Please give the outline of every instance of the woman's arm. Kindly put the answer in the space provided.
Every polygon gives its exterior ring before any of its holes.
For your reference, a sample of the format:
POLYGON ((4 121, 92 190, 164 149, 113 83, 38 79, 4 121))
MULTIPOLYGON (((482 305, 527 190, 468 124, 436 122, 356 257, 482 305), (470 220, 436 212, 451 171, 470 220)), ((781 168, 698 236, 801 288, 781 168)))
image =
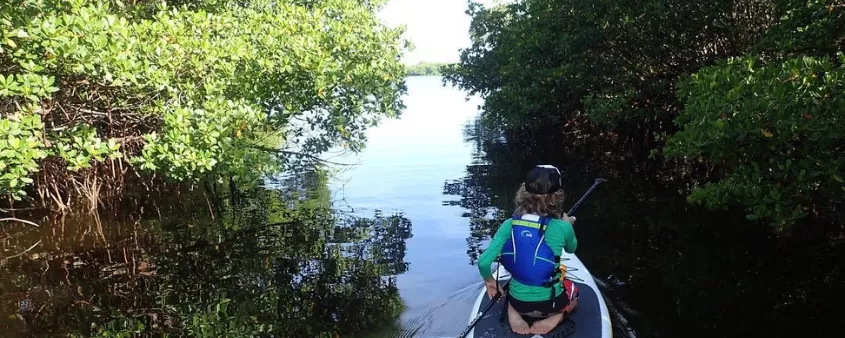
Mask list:
POLYGON ((511 231, 512 227, 510 219, 507 219, 500 227, 492 239, 486 250, 482 254, 479 259, 478 266, 481 276, 487 281, 492 281, 491 265, 499 256, 505 242, 510 239, 511 231))
POLYGON ((577 248, 577 241, 572 224, 568 220, 554 219, 551 221, 556 226, 550 226, 546 232, 546 242, 552 249, 556 255, 561 255, 563 251, 570 253, 574 253, 577 248))
POLYGON ((569 253, 573 253, 576 251, 578 242, 574 231, 573 224, 568 221, 563 221, 564 224, 563 229, 564 237, 565 237, 563 250, 569 253))

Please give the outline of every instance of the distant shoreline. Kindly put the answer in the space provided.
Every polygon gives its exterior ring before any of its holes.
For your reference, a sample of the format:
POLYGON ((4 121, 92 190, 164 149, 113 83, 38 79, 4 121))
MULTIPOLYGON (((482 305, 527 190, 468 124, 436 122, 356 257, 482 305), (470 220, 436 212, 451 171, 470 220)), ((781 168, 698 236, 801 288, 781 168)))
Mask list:
POLYGON ((406 66, 406 76, 442 76, 443 68, 452 64, 447 63, 434 63, 423 62, 413 65, 406 66))

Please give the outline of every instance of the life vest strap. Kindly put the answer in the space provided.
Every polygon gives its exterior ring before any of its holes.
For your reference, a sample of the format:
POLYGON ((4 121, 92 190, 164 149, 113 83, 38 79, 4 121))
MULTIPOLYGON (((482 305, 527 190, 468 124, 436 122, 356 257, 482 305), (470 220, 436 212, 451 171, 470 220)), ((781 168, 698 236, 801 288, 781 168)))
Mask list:
POLYGON ((550 222, 551 217, 541 216, 539 222, 540 222, 540 226, 539 231, 541 238, 543 237, 549 222, 550 222))

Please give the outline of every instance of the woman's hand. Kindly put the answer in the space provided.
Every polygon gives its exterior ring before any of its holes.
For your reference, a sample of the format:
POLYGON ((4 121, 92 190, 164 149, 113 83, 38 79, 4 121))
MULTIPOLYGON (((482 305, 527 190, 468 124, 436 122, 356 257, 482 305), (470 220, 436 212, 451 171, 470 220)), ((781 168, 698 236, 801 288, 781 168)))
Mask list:
POLYGON ((565 213, 564 213, 562 218, 567 221, 572 225, 574 226, 574 225, 576 221, 576 217, 574 216, 569 216, 565 213))
POLYGON ((488 296, 492 299, 498 294, 503 294, 503 291, 497 281, 493 279, 488 279, 490 280, 485 280, 485 288, 486 286, 488 296))

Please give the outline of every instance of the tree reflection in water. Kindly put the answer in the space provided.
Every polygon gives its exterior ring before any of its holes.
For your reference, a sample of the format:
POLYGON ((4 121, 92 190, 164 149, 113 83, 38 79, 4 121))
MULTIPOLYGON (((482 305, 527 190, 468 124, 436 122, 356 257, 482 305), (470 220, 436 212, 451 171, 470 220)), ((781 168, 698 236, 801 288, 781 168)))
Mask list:
POLYGON ((378 211, 371 217, 360 217, 331 209, 325 178, 313 173, 270 183, 275 189, 262 189, 240 192, 220 205, 215 217, 209 216, 206 202, 159 202, 161 217, 151 217, 138 221, 103 221, 104 240, 91 239, 96 232, 89 217, 73 217, 38 231, 19 229, 22 235, 1 235, 6 252, 28 247, 40 239, 44 242, 22 258, 0 261, 0 328, 6 336, 131 336, 139 333, 155 335, 220 337, 224 336, 321 337, 348 336, 368 331, 392 322, 403 309, 394 278, 407 270, 405 240, 411 236, 411 221, 401 214, 384 215, 378 211))

